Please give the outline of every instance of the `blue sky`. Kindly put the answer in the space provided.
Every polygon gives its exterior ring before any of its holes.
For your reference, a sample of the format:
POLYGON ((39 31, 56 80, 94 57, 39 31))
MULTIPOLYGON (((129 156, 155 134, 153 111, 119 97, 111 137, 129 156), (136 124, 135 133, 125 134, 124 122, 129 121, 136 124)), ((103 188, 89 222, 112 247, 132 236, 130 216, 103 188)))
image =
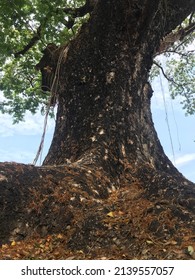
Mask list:
POLYGON ((168 88, 167 80, 162 77, 158 77, 153 85, 153 89, 154 91, 152 101, 152 112, 154 124, 159 138, 162 145, 166 154, 181 173, 187 178, 194 182, 195 182, 195 131, 194 127, 195 121, 195 115, 190 115, 186 116, 179 99, 171 100, 168 88), (161 88, 161 80, 163 80, 163 85, 161 88))
MULTIPOLYGON (((195 122, 195 116, 186 116, 184 111, 178 100, 171 100, 167 88, 166 81, 163 80, 163 88, 160 87, 160 78, 157 78, 153 86, 154 91, 152 101, 152 108, 153 120, 160 140, 165 152, 179 170, 184 176, 194 182, 195 182, 195 132, 194 126, 195 122), (164 104, 162 91, 164 91, 165 102, 164 104), (166 104, 167 114, 166 116, 165 105, 166 104), (169 134, 168 123, 170 130, 169 134)), ((26 115, 25 121, 15 125, 12 125, 12 120, 10 116, 0 114, 0 162, 11 161, 23 163, 32 163, 36 155, 40 142, 43 129, 44 117, 39 114, 32 116, 29 112, 26 115)), ((50 119, 48 122, 47 130, 42 158, 47 154, 53 134, 54 127, 55 123, 55 119, 50 119)), ((40 164, 39 159, 37 164, 40 164)))

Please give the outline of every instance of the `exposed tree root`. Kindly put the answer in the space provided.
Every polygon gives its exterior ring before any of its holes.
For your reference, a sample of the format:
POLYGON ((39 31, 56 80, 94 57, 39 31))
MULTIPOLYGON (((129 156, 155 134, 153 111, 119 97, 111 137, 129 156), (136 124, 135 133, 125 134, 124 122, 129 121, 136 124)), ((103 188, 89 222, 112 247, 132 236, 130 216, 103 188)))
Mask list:
POLYGON ((189 255, 188 246, 195 248, 195 188, 193 184, 181 176, 179 184, 178 178, 165 177, 163 173, 155 174, 150 168, 146 167, 137 171, 137 179, 124 179, 120 187, 116 187, 103 172, 82 166, 72 166, 66 165, 55 167, 37 167, 19 164, 1 163, 0 184, 0 204, 1 208, 0 217, 1 226, 0 233, 2 246, 0 253, 0 259, 128 259, 188 259, 195 258, 194 254, 189 255))

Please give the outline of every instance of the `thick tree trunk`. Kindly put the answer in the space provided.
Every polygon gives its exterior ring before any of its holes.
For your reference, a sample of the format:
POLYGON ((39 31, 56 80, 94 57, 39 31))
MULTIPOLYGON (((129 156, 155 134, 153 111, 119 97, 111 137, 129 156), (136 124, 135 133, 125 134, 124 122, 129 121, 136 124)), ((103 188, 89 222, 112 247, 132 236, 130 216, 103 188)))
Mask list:
MULTIPOLYGON (((174 1, 127 1, 98 1, 88 23, 83 26, 78 36, 67 46, 56 49, 51 45, 45 50, 45 54, 37 67, 41 69, 52 69, 58 96, 58 109, 55 132, 50 149, 43 166, 39 168, 6 164, 1 166, 1 228, 0 235, 3 242, 28 236, 33 233, 44 235, 49 233, 62 232, 67 234, 66 246, 75 250, 91 251, 91 247, 98 257, 99 248, 108 246, 114 254, 117 241, 125 257, 141 256, 141 247, 148 236, 163 241, 178 239, 178 247, 183 248, 187 245, 182 237, 185 233, 191 245, 194 228, 195 187, 179 173, 166 156, 160 143, 153 125, 150 107, 152 92, 148 79, 153 57, 159 46, 160 39, 174 28, 189 14, 192 1, 188 1, 188 5, 178 4, 182 10, 173 9, 174 1), (116 220, 112 223, 108 222, 105 214, 110 211, 116 220), (128 250, 135 247, 135 254, 131 255, 128 250), (118 218, 121 214, 125 224, 118 218), (174 220, 173 224, 167 223, 170 219, 174 220), (72 228, 70 232, 66 232, 68 227, 72 228), (138 211, 134 215, 134 208, 138 211), (157 219, 160 212, 161 219, 157 219), (4 218, 8 220, 8 227, 4 218)), ((118 258, 123 256, 117 253, 118 258)), ((158 258, 158 254, 152 256, 158 258)))
POLYGON ((176 173, 176 170, 164 154, 153 125, 150 109, 150 99, 152 95, 152 89, 147 81, 152 62, 153 56, 165 31, 162 27, 164 20, 164 7, 161 1, 149 1, 132 3, 125 1, 118 3, 111 1, 99 1, 89 23, 83 27, 78 37, 66 47, 53 52, 52 60, 48 62, 48 56, 44 57, 41 66, 46 67, 48 63, 59 64, 60 69, 58 75, 58 96, 59 102, 56 127, 51 147, 44 163, 45 165, 62 164, 69 162, 96 166, 104 169, 116 181, 116 177, 120 177, 128 164, 135 170, 146 164, 159 171, 163 170, 169 174, 176 173), (161 21, 158 20, 161 15, 161 21))

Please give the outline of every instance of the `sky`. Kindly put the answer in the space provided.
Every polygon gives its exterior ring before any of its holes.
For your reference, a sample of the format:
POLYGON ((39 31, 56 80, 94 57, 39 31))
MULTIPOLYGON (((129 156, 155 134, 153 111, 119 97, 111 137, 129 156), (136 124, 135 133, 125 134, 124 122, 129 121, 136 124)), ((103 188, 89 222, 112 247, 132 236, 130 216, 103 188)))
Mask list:
POLYGON ((195 115, 190 115, 186 116, 184 109, 183 109, 179 99, 172 100, 169 92, 168 87, 167 80, 163 79, 163 85, 161 88, 162 81, 162 77, 158 77, 153 85, 153 93, 152 102, 151 106, 154 125, 161 143, 166 154, 172 162, 183 175, 191 181, 195 182, 195 131, 194 127, 195 121, 195 115))
MULTIPOLYGON (((184 176, 194 182, 195 182, 195 132, 194 126, 195 122, 195 115, 191 116, 185 116, 185 112, 178 100, 171 100, 166 82, 167 81, 163 80, 163 86, 161 86, 162 77, 156 79, 155 83, 153 84, 152 111, 154 124, 160 140, 165 152, 173 163, 184 176)), ((44 117, 39 114, 33 115, 26 113, 25 122, 13 125, 11 116, 3 114, 0 114, 0 161, 2 162, 6 161, 32 164, 37 152, 40 143, 43 130, 44 121, 44 117)), ((48 122, 46 135, 42 157, 43 160, 49 149, 53 134, 55 122, 55 119, 49 119, 48 122)), ((42 161, 38 160, 36 164, 40 165, 42 161)))

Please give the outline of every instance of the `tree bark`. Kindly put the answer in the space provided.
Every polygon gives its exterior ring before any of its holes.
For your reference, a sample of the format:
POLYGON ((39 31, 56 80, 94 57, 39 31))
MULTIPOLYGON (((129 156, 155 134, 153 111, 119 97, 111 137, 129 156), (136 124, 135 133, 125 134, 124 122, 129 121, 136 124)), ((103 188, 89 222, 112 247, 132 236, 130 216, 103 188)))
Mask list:
POLYGON ((127 1, 108 1, 97 1, 88 23, 83 26, 77 37, 66 46, 54 48, 53 52, 46 52, 37 67, 41 69, 49 69, 54 80, 58 99, 58 108, 55 131, 50 149, 42 167, 2 164, 0 187, 1 225, 0 236, 3 243, 15 239, 20 239, 36 233, 42 235, 58 232, 67 232, 67 226, 73 228, 65 246, 74 250, 88 250, 93 247, 97 257, 100 247, 111 246, 115 237, 119 240, 125 256, 129 256, 125 248, 135 245, 135 255, 141 255, 139 241, 144 239, 144 231, 155 238, 168 241, 178 237, 178 247, 187 246, 182 237, 187 234, 189 242, 194 242, 190 237, 194 234, 195 208, 195 186, 180 174, 164 153, 153 124, 150 107, 152 89, 148 81, 148 77, 154 54, 159 49, 160 40, 180 23, 192 10, 194 1, 171 1, 127 1), (108 226, 104 216, 110 211, 118 213, 123 208, 122 212, 129 222, 124 225, 121 221, 117 224, 108 226), (136 207, 135 201, 142 211, 137 210, 136 220, 131 219, 132 207, 136 207), (110 198, 114 192, 117 196, 114 207, 110 198), (124 235, 127 231, 131 232, 131 240, 128 244, 129 237, 124 235), (174 219, 174 225, 168 225, 167 219, 174 219), (126 231, 119 231, 123 224, 126 231), (166 218, 158 219, 159 213, 166 218), (131 226, 136 227, 133 232, 131 226))

